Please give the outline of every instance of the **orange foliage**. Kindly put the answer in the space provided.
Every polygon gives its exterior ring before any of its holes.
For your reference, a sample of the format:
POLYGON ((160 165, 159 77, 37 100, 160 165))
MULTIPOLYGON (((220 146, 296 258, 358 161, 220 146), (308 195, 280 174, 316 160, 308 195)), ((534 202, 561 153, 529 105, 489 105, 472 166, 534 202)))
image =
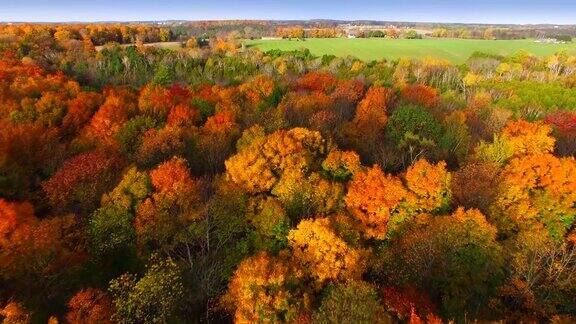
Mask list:
POLYGON ((524 120, 516 120, 508 123, 502 132, 503 138, 508 141, 514 150, 515 156, 519 156, 529 154, 540 154, 549 153, 553 151, 555 143, 555 138, 551 135, 552 129, 549 125, 539 122, 532 123, 524 120))
POLYGON ((338 83, 338 81, 333 75, 329 73, 317 72, 309 72, 301 77, 297 80, 294 86, 295 90, 320 91, 326 93, 334 89, 338 83))
POLYGON ((202 129, 207 132, 212 133, 229 132, 237 128, 237 124, 235 123, 235 119, 234 114, 230 112, 224 111, 225 112, 220 112, 208 118, 202 129))
POLYGON ((12 301, 3 307, 5 308, 0 309, 0 314, 3 318, 3 323, 8 324, 27 324, 31 322, 31 313, 23 307, 20 303, 12 301))
POLYGON ((183 190, 187 191, 193 189, 196 185, 193 181, 185 160, 181 158, 173 158, 172 160, 162 163, 155 169, 150 172, 150 177, 155 190, 158 192, 177 192, 183 190))
POLYGON ((388 221, 393 214, 398 212, 399 205, 407 197, 407 192, 400 179, 390 175, 385 175, 377 165, 365 171, 356 173, 348 185, 348 192, 345 198, 346 205, 351 214, 361 223, 361 227, 367 236, 381 239, 386 236, 388 225, 388 221))
POLYGON ((6 247, 10 244, 14 234, 18 231, 28 231, 30 227, 37 223, 32 205, 28 203, 11 203, 0 198, 0 246, 6 247))
POLYGON ((189 126, 194 124, 200 120, 200 114, 197 109, 186 105, 180 104, 171 109, 168 115, 167 122, 168 126, 176 127, 181 126, 189 126))
POLYGON ((387 119, 387 110, 388 104, 392 96, 392 92, 390 89, 382 87, 373 87, 369 89, 364 98, 359 104, 357 108, 354 120, 355 123, 359 124, 358 127, 368 127, 373 125, 376 129, 372 131, 376 131, 380 130, 385 126, 387 119))
POLYGON ((78 292, 68 301, 68 311, 66 314, 66 321, 69 323, 96 324, 108 324, 113 323, 111 319, 113 312, 112 299, 104 292, 96 289, 88 288, 78 292))
POLYGON ((307 125, 315 113, 330 110, 332 103, 331 97, 322 92, 301 93, 291 92, 284 97, 278 108, 284 114, 284 118, 292 125, 307 125))
POLYGON ((211 41, 211 46, 214 53, 222 55, 227 54, 233 54, 237 52, 238 46, 236 42, 232 40, 223 38, 217 38, 211 41))
POLYGON ((233 313, 235 323, 250 323, 259 322, 264 318, 271 321, 285 320, 291 322, 299 318, 309 308, 309 298, 307 294, 294 289, 293 283, 297 282, 302 276, 301 272, 293 267, 282 258, 272 257, 262 251, 260 254, 242 261, 233 275, 229 283, 227 292, 223 299, 226 308, 233 313))
POLYGON ((446 169, 446 163, 442 161, 434 166, 424 159, 420 159, 407 169, 405 177, 407 187, 413 195, 409 195, 409 202, 415 210, 422 212, 431 212, 446 207, 450 204, 451 194, 450 187, 451 179, 451 175, 446 169))
POLYGON ((136 95, 131 91, 125 88, 109 88, 104 93, 106 98, 103 104, 94 115, 86 131, 88 136, 98 139, 102 143, 108 145, 117 145, 113 136, 130 117, 136 111, 136 95))
POLYGON ((324 149, 322 137, 319 133, 302 128, 295 128, 287 131, 283 130, 274 133, 264 138, 257 138, 225 162, 227 173, 229 179, 249 192, 256 193, 269 191, 278 180, 278 175, 290 169, 302 172, 313 160, 316 156, 322 153, 324 149))
POLYGON ((326 218, 311 220, 304 220, 300 222, 295 230, 291 230, 288 235, 289 244, 292 249, 292 256, 299 264, 301 268, 317 281, 318 284, 322 284, 327 280, 336 280, 359 279, 364 271, 365 266, 363 257, 361 252, 348 247, 346 243, 335 234, 330 225, 330 220, 326 218))
POLYGON ((152 84, 148 84, 140 90, 138 102, 138 108, 143 114, 160 119, 164 119, 174 104, 172 100, 173 96, 169 90, 159 85, 152 84))
POLYGON ((66 115, 63 120, 62 126, 72 132, 76 132, 88 122, 94 113, 102 103, 102 97, 100 94, 93 92, 80 92, 77 97, 71 100, 68 104, 68 110, 66 115))
POLYGON ((263 100, 269 97, 273 92, 275 84, 273 80, 269 77, 265 75, 258 75, 251 80, 242 84, 239 88, 239 90, 246 98, 249 103, 253 105, 257 105, 263 100))
POLYGON ((351 103, 354 103, 361 99, 364 91, 364 83, 358 80, 339 80, 337 85, 334 91, 330 96, 334 99, 343 99, 351 103))
POLYGON ((410 102, 421 105, 427 108, 431 108, 436 106, 440 102, 440 98, 437 90, 432 87, 420 84, 414 85, 408 85, 401 89, 401 94, 402 98, 410 102))
POLYGON ((29 280, 29 276, 52 276, 60 272, 65 271, 82 260, 83 255, 74 251, 78 249, 77 242, 77 233, 75 229, 76 223, 73 215, 40 220, 34 216, 32 206, 28 203, 13 203, 0 199, 0 261, 1 267, 0 272, 4 278, 21 279, 29 280))
POLYGON ((574 220, 576 213, 575 205, 576 201, 576 162, 573 158, 564 158, 560 159, 550 154, 535 154, 516 158, 510 161, 503 171, 503 182, 502 187, 503 191, 497 200, 497 205, 502 213, 506 215, 522 228, 529 228, 536 225, 544 225, 553 237, 559 238, 563 236, 574 220))
POLYGON ((147 199, 138 206, 134 225, 137 233, 144 240, 155 240, 163 243, 170 242, 175 234, 186 227, 190 222, 198 220, 202 215, 197 209, 202 198, 201 185, 200 181, 192 179, 190 172, 184 159, 175 157, 168 161, 163 163, 149 173, 155 192, 152 197, 147 199))

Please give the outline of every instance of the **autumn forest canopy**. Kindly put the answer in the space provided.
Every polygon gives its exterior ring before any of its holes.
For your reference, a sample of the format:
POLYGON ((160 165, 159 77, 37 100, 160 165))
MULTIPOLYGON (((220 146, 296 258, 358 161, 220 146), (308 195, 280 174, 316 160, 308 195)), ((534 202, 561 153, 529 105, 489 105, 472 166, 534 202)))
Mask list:
MULTIPOLYGON (((217 33, 204 33, 217 27, 208 22, 195 27, 204 32, 193 38, 175 28, 149 24, 0 24, 0 318, 6 323, 192 323, 204 322, 375 323, 556 322, 576 322, 576 56, 567 52, 541 57, 522 50, 508 57, 477 52, 459 66, 440 58, 363 61, 354 57, 316 56, 306 50, 264 52, 243 46, 236 22, 219 25, 217 33), (178 41, 176 48, 150 47, 149 43, 178 41)), ((318 37, 333 37, 324 27, 318 37)), ((273 32, 290 33, 287 27, 273 32)))

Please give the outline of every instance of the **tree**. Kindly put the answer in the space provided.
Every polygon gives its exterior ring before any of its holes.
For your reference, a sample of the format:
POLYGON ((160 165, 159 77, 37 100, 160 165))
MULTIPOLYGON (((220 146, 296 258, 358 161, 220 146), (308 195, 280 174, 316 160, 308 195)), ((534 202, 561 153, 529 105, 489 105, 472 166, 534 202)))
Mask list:
POLYGON ((557 240, 561 239, 574 222, 576 215, 576 210, 574 209, 576 184, 574 177, 576 170, 576 161, 572 158, 558 158, 550 154, 536 154, 514 158, 504 169, 502 175, 503 179, 502 190, 496 201, 496 210, 503 231, 509 231, 515 228, 528 230, 542 226, 547 229, 550 235, 557 240))
POLYGON ((26 324, 31 323, 32 314, 28 310, 23 307, 21 303, 12 301, 8 303, 0 310, 0 314, 3 318, 3 323, 10 324, 26 324))
POLYGON ((177 320, 181 311, 184 306, 182 302, 185 297, 185 289, 180 271, 175 262, 169 259, 165 260, 157 259, 152 258, 151 262, 148 266, 146 272, 140 279, 131 274, 125 274, 115 279, 110 282, 109 290, 112 295, 115 312, 112 319, 118 322, 130 322, 134 321, 149 322, 168 322, 177 320))
POLYGON ((112 305, 112 301, 106 292, 96 289, 88 288, 77 292, 67 303, 68 311, 65 317, 67 322, 72 323, 99 324, 109 324, 113 323, 111 319, 114 311, 112 305))
POLYGON ((376 151, 376 147, 383 139, 384 129, 388 119, 387 113, 388 107, 393 95, 390 89, 382 87, 372 87, 367 92, 363 100, 358 104, 354 118, 349 126, 347 134, 352 145, 364 156, 368 156, 376 151))
POLYGON ((420 84, 414 85, 408 85, 402 88, 401 93, 401 98, 407 101, 412 104, 420 105, 424 107, 429 109, 434 107, 440 102, 440 98, 437 90, 432 87, 420 84))
POLYGON ((296 321, 308 311, 310 296, 299 285, 302 275, 301 271, 293 267, 284 259, 280 257, 272 257, 263 252, 243 261, 238 267, 230 281, 227 293, 223 298, 223 302, 227 310, 234 315, 234 321, 238 323, 248 323, 266 321, 296 321))
POLYGON ((327 174, 329 178, 339 181, 348 181, 355 173, 360 171, 361 167, 360 158, 355 152, 351 151, 346 151, 332 150, 328 155, 322 163, 322 167, 323 171, 327 174))
POLYGON ((326 218, 311 220, 304 220, 300 222, 295 230, 291 230, 288 235, 289 244, 292 250, 292 255, 303 271, 314 279, 319 286, 328 280, 336 280, 359 279, 364 270, 364 263, 362 259, 362 252, 348 247, 346 243, 335 234, 330 225, 330 220, 326 218))
POLYGON ((203 216, 199 210, 201 198, 201 182, 193 179, 184 159, 175 157, 168 161, 163 163, 149 173, 154 190, 153 194, 138 206, 134 223, 138 240, 142 243, 153 242, 161 246, 171 246, 178 243, 178 234, 186 231, 186 226, 198 220, 203 216))
POLYGON ((348 192, 345 198, 345 202, 348 210, 360 223, 362 230, 367 237, 382 239, 386 236, 388 228, 388 224, 391 218, 398 216, 400 204, 406 199, 407 192, 400 179, 390 175, 385 175, 379 167, 375 166, 367 170, 356 173, 348 185, 348 192))
POLYGON ((322 300, 319 308, 312 314, 312 321, 315 323, 390 323, 393 322, 389 315, 385 313, 377 292, 374 287, 368 283, 361 281, 347 281, 343 283, 330 284, 325 290, 325 296, 322 300))
POLYGON ((411 194, 408 197, 408 202, 413 210, 421 212, 441 213, 450 207, 451 199, 451 182, 452 176, 446 169, 446 163, 441 161, 434 166, 424 159, 420 159, 408 168, 404 177, 406 181, 406 185, 411 194))
POLYGON ((80 229, 73 215, 55 217, 39 219, 35 216, 32 204, 26 203, 8 202, 0 198, 0 277, 7 292, 14 296, 20 296, 29 301, 35 301, 37 307, 48 307, 56 300, 63 297, 70 284, 70 276, 76 272, 79 266, 85 259, 80 229))
POLYGON ((142 138, 145 133, 150 129, 157 127, 157 121, 151 117, 143 116, 138 116, 131 119, 124 124, 118 131, 114 136, 118 142, 120 146, 122 152, 129 155, 133 155, 140 146, 143 140, 142 138))
POLYGON ((222 167, 225 161, 234 151, 234 145, 240 134, 239 125, 236 123, 234 115, 232 112, 223 111, 209 117, 204 125, 200 130, 197 146, 202 164, 208 173, 214 174, 222 171, 222 167))
POLYGON ((405 38, 408 39, 418 39, 423 37, 415 30, 411 29, 412 30, 408 30, 405 34, 405 38))
POLYGON ((284 207, 278 199, 271 197, 254 197, 249 201, 248 208, 245 216, 256 231, 257 235, 255 244, 262 249, 268 250, 272 253, 277 253, 288 246, 287 236, 289 228, 290 220, 284 207))
POLYGON ((501 312, 503 316, 512 321, 546 321, 558 314, 568 313, 575 307, 576 281, 573 275, 576 265, 576 253, 574 245, 568 245, 563 242, 556 242, 543 230, 520 233, 517 239, 512 244, 510 267, 511 274, 506 282, 501 288, 496 309, 501 312))
POLYGON ((404 153, 408 161, 410 165, 428 152, 432 151, 439 141, 442 134, 442 128, 438 121, 427 111, 416 106, 402 106, 394 111, 390 117, 386 126, 386 136, 394 143, 397 148, 408 152, 404 153))
POLYGON ((409 285, 405 287, 388 286, 383 288, 382 293, 383 302, 387 310, 393 313, 401 320, 413 317, 414 315, 423 317, 427 317, 434 314, 436 310, 436 306, 425 292, 419 291, 412 286, 409 285))
POLYGON ((501 180, 500 175, 501 171, 496 163, 484 162, 471 163, 464 166, 455 172, 453 176, 452 187, 451 186, 455 205, 465 207, 471 209, 478 209, 484 213, 488 213, 490 207, 496 199, 498 192, 498 188, 501 180))
POLYGON ((254 139, 251 144, 240 151, 225 162, 227 174, 229 179, 251 193, 262 193, 271 190, 284 172, 291 170, 302 172, 312 163, 315 158, 323 153, 324 149, 322 137, 319 133, 302 128, 295 128, 287 131, 282 130, 262 138, 254 139))
POLYGON ((272 94, 274 90, 275 86, 274 81, 270 78, 264 75, 256 76, 250 81, 244 83, 239 87, 239 91, 244 95, 249 103, 256 107, 264 100, 268 99, 272 94))
POLYGON ((296 91, 302 91, 302 90, 315 92, 315 91, 327 93, 332 91, 336 86, 338 81, 333 75, 329 73, 315 72, 309 72, 298 79, 295 83, 294 87, 296 91))
POLYGON ((576 155, 576 113, 572 112, 558 112, 547 116, 545 121, 554 128, 554 135, 557 141, 556 146, 556 153, 562 156, 576 155))
POLYGON ((98 200, 114 181, 118 175, 116 173, 121 167, 122 160, 118 157, 101 151, 94 151, 83 153, 67 160, 64 163, 52 177, 43 183, 42 187, 50 201, 51 205, 57 210, 65 210, 76 209, 86 212, 94 209, 98 200))
POLYGON ((497 289, 502 282, 504 261, 501 247, 496 241, 497 229, 487 221, 483 214, 476 210, 466 210, 459 208, 450 216, 441 216, 421 217, 420 222, 390 245, 390 249, 383 253, 383 278, 395 285, 403 285, 410 284, 429 293, 432 298, 440 303, 442 315, 448 318, 461 318, 466 314, 476 317, 479 312, 486 309, 488 300, 495 295, 497 289))

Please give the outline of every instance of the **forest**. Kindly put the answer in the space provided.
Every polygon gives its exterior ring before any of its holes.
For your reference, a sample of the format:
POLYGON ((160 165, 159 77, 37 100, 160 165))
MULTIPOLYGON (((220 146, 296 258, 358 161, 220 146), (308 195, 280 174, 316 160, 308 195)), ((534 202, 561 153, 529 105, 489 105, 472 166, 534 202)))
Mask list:
POLYGON ((515 323, 576 322, 576 56, 563 52, 541 58, 522 51, 508 57, 476 53, 459 66, 441 59, 362 61, 353 57, 315 56, 306 50, 265 52, 243 46, 233 37, 189 38, 180 49, 151 48, 143 43, 176 39, 171 30, 151 25, 62 25, 20 24, 0 26, 0 316, 4 323, 273 323, 458 323, 499 321, 515 323))

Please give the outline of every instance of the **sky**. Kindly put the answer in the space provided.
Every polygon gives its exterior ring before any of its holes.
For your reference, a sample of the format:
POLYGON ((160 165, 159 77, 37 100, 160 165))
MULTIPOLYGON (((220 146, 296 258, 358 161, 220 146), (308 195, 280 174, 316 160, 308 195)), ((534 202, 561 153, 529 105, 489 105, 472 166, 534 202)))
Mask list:
POLYGON ((291 19, 316 19, 367 20, 427 22, 482 23, 527 23, 576 24, 576 0, 421 0, 271 0, 205 0, 201 1, 191 0, 0 0, 0 21, 58 22, 75 21, 91 22, 98 21, 189 20, 240 19, 286 20, 291 19))

